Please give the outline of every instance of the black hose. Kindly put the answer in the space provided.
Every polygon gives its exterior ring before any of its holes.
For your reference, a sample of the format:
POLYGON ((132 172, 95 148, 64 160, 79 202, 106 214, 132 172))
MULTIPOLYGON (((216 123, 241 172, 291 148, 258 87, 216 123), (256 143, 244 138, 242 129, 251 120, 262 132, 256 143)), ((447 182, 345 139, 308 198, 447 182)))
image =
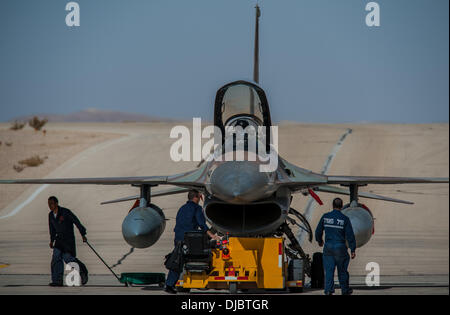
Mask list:
POLYGON ((95 250, 87 240, 86 239, 86 243, 92 250, 103 263, 111 272, 117 279, 120 283, 120 279, 114 272, 106 263, 102 258, 95 250))

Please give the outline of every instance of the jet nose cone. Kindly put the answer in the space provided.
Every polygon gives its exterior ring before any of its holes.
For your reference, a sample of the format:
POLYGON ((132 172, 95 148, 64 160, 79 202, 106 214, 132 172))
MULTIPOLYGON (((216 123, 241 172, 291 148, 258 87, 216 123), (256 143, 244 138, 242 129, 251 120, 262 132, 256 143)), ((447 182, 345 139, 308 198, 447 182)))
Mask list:
POLYGON ((269 174, 264 172, 259 172, 259 166, 257 163, 248 161, 233 161, 231 162, 225 162, 217 167, 212 174, 210 180, 212 193, 222 200, 233 203, 248 203, 265 197, 269 191, 269 174))

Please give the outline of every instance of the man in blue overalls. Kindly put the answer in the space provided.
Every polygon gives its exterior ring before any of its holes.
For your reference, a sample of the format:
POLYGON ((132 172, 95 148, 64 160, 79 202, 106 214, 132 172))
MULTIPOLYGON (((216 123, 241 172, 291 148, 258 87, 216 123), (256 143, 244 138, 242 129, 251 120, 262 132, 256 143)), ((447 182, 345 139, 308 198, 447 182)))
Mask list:
POLYGON ((343 295, 350 295, 353 291, 349 286, 349 274, 347 270, 350 258, 348 252, 346 240, 351 251, 351 257, 353 260, 356 256, 356 242, 352 226, 349 218, 340 212, 343 206, 342 199, 336 197, 333 201, 333 211, 324 214, 320 220, 316 229, 315 234, 316 240, 322 248, 324 245, 323 254, 323 264, 325 275, 325 294, 330 295, 334 293, 334 274, 336 266, 338 271, 338 277, 341 289, 343 295), (322 237, 325 229, 325 246, 322 237))
POLYGON ((48 285, 53 286, 63 286, 63 280, 64 268, 63 261, 67 264, 71 262, 78 262, 76 258, 76 248, 74 230, 74 224, 77 228, 82 236, 83 242, 87 242, 86 233, 86 228, 81 224, 79 220, 73 212, 65 208, 58 205, 58 199, 54 196, 48 197, 48 205, 50 210, 48 216, 50 239, 49 245, 53 252, 51 266, 52 282, 48 285))
MULTIPOLYGON (((177 242, 183 241, 185 232, 199 230, 205 231, 212 239, 220 240, 220 237, 212 233, 206 225, 206 220, 199 202, 202 198, 201 193, 195 190, 191 190, 188 194, 188 201, 179 210, 176 217, 176 224, 174 229, 175 235, 174 245, 176 246, 177 242)), ((176 293, 175 287, 180 275, 177 271, 170 270, 167 277, 165 291, 172 294, 176 293)))

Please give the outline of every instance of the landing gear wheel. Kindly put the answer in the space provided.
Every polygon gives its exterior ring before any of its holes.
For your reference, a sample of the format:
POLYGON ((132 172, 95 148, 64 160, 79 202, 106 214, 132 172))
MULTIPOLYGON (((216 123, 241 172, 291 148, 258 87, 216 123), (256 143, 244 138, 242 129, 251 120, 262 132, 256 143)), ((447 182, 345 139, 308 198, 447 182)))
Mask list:
POLYGON ((229 285, 229 293, 232 294, 237 294, 237 283, 235 282, 230 282, 229 285))
POLYGON ((311 268, 311 288, 319 289, 323 289, 324 287, 324 279, 323 258, 323 254, 319 252, 317 252, 313 254, 313 258, 311 268))

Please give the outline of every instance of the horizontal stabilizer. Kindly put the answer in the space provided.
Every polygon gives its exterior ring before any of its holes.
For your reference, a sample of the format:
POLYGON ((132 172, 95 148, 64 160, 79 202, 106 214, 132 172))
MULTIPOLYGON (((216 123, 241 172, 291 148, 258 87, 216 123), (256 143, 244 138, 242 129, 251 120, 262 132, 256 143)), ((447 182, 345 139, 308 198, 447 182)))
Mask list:
MULTIPOLYGON (((359 197, 373 199, 386 201, 398 203, 409 204, 414 204, 413 202, 387 197, 382 196, 367 192, 359 192, 358 195, 359 197)), ((350 195, 350 193, 349 189, 330 186, 321 186, 313 188, 315 191, 319 191, 329 193, 339 194, 346 195, 350 195)))
MULTIPOLYGON (((151 197, 155 197, 171 195, 175 194, 184 193, 189 191, 189 189, 180 187, 175 187, 175 188, 151 192, 151 197)), ((101 205, 116 203, 128 201, 135 200, 140 198, 140 195, 133 195, 135 196, 131 196, 103 202, 102 201, 101 205)))
POLYGON ((422 177, 393 177, 371 176, 328 176, 327 181, 328 184, 336 184, 345 185, 356 184, 360 185, 373 184, 402 184, 425 183, 449 183, 449 178, 422 177))

